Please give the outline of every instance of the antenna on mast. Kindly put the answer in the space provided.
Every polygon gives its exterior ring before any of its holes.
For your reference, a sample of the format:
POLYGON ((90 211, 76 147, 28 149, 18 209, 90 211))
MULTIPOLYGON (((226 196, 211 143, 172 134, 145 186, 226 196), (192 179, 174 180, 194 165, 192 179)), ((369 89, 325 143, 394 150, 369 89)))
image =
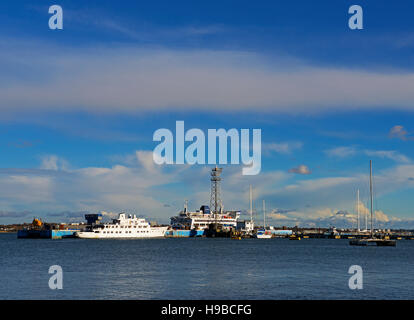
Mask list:
POLYGON ((210 209, 211 207, 213 213, 216 215, 222 212, 222 203, 220 191, 221 178, 220 176, 222 172, 222 170, 224 169, 216 167, 212 169, 211 176, 211 188, 210 209))

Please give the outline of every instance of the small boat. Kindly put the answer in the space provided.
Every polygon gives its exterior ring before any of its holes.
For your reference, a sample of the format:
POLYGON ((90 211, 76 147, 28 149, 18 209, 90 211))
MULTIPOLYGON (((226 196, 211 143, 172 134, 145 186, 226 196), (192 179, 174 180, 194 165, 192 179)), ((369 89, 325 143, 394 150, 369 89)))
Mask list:
POLYGON ((254 236, 258 239, 268 239, 272 238, 272 234, 271 231, 267 230, 266 229, 266 215, 265 204, 265 200, 263 200, 263 204, 264 222, 264 226, 262 229, 258 229, 256 235, 254 236))
POLYGON ((301 240, 301 237, 297 235, 291 235, 290 237, 289 235, 289 240, 301 240))
POLYGON ((268 239, 272 238, 272 234, 271 232, 264 229, 259 229, 257 232, 255 237, 258 239, 268 239))

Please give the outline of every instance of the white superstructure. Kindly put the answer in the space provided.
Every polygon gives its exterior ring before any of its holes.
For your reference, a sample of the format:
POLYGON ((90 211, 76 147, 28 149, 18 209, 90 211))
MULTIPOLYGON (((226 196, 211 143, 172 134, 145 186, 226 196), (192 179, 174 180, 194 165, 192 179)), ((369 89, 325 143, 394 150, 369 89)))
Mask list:
POLYGON ((171 225, 173 229, 201 230, 208 228, 210 224, 216 224, 220 226, 224 229, 228 229, 232 228, 236 229, 238 220, 240 216, 240 211, 226 211, 226 212, 217 214, 211 213, 209 206, 202 206, 199 211, 191 212, 187 211, 187 207, 182 211, 178 215, 171 218, 171 225))
POLYGON ((120 213, 117 219, 113 219, 112 223, 93 225, 89 230, 77 232, 74 235, 80 238, 98 239, 111 238, 155 238, 164 237, 166 231, 169 227, 155 226, 151 226, 145 219, 136 217, 136 215, 127 215, 124 213, 120 213))

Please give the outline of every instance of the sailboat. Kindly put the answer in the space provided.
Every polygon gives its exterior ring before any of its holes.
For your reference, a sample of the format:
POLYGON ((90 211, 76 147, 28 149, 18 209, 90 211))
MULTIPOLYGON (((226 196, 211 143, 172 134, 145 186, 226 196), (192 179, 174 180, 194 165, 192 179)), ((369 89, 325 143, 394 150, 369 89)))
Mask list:
MULTIPOLYGON (((387 239, 379 238, 375 237, 373 233, 373 194, 372 173, 372 160, 370 160, 370 207, 371 221, 370 234, 370 238, 366 239, 359 239, 351 240, 349 245, 364 246, 396 246, 396 241, 387 239)), ((359 202, 359 194, 358 196, 358 200, 359 202)), ((358 202, 358 207, 359 207, 359 203, 358 202)))
POLYGON ((271 231, 267 231, 266 228, 266 215, 265 204, 265 200, 263 200, 263 207, 264 221, 264 225, 262 229, 258 229, 256 234, 256 238, 261 239, 268 239, 272 238, 272 234, 271 231))

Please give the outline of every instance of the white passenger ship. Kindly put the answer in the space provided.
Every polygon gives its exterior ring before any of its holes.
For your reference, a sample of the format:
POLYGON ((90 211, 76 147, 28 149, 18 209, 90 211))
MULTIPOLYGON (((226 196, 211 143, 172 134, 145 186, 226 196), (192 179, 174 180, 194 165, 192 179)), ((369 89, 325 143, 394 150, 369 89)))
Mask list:
POLYGON ((89 230, 76 232, 75 236, 79 238, 97 239, 114 238, 157 238, 164 237, 166 231, 169 227, 157 226, 151 226, 145 219, 136 217, 136 215, 127 215, 124 213, 120 213, 117 219, 113 219, 112 223, 104 224, 96 224, 91 226, 89 230))
POLYGON ((228 211, 221 213, 215 214, 211 212, 209 206, 203 205, 205 206, 201 206, 200 210, 194 212, 190 212, 187 210, 187 206, 185 206, 184 210, 180 212, 178 216, 171 217, 171 227, 174 229, 201 230, 207 229, 210 224, 215 224, 219 225, 224 229, 228 229, 232 228, 236 229, 238 220, 240 216, 240 211, 228 211))

